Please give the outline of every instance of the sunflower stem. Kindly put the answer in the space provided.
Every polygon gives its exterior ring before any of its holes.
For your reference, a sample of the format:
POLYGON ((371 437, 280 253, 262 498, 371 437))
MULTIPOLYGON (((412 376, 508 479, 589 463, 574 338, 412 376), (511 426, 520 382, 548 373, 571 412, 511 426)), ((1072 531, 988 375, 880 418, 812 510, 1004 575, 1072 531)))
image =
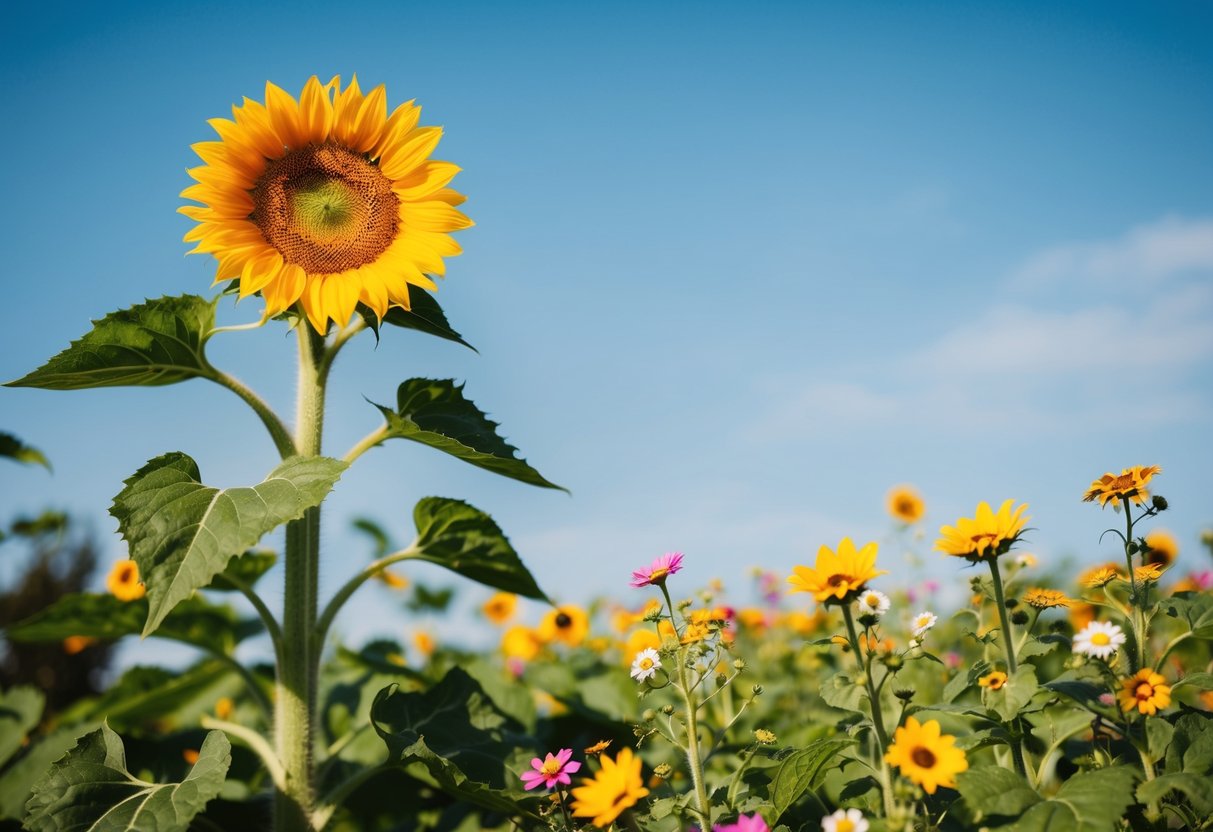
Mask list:
POLYGON ((872 680, 870 657, 866 662, 861 651, 856 628, 849 603, 840 604, 846 626, 850 643, 863 674, 869 702, 877 748, 881 789, 884 807, 885 817, 891 817, 894 809, 891 781, 885 755, 888 744, 888 736, 884 726, 879 694, 872 680))
MULTIPOLYGON (((1003 641, 1010 683, 1015 684, 1015 675, 1018 669, 1014 639, 1007 611, 1004 588, 997 557, 988 557, 987 561, 991 572, 993 587, 1003 641)), ((1029 773, 1029 769, 1024 748, 1022 735, 1024 728, 1024 721, 1018 717, 1013 721, 1016 728, 1016 736, 1010 747, 1016 771, 1027 780, 1029 773)))
MULTIPOLYGON (((698 706, 694 701, 693 688, 690 684, 686 664, 689 650, 686 646, 680 645, 677 652, 678 672, 678 688, 683 697, 685 713, 687 721, 685 728, 687 738, 686 755, 691 775, 696 801, 696 808, 692 810, 704 830, 710 829, 710 803, 707 792, 703 772, 703 760, 700 754, 698 732, 698 706)), ((675 608, 664 579, 659 584, 667 606, 671 623, 677 636, 679 632, 675 615, 675 608)))
MULTIPOLYGON (((285 590, 282 635, 287 648, 279 661, 275 720, 277 751, 285 770, 285 789, 277 790, 275 804, 275 832, 312 832, 314 761, 313 750, 319 651, 314 635, 317 620, 320 508, 309 509, 303 517, 286 525, 285 590)), ((303 321, 297 327, 299 346, 296 447, 301 456, 316 456, 320 454, 324 408, 324 381, 321 365, 325 342, 303 321)))

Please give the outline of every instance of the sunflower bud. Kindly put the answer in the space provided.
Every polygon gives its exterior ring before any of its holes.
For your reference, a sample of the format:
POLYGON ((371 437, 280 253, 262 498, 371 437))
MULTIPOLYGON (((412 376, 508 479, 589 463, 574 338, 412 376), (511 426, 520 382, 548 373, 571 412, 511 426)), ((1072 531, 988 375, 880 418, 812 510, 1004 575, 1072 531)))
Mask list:
POLYGON ((661 711, 664 715, 669 716, 673 714, 675 709, 672 705, 666 705, 661 708, 661 711))
POLYGON ((1165 497, 1156 494, 1152 496, 1152 506, 1156 511, 1161 512, 1167 510, 1168 506, 1168 502, 1165 497))
POLYGON ((895 698, 907 703, 912 700, 915 694, 915 690, 911 688, 901 688, 894 691, 895 698))
POLYGON ((1026 610, 1015 610, 1012 614, 1010 618, 1013 623, 1021 626, 1029 622, 1030 616, 1026 610))

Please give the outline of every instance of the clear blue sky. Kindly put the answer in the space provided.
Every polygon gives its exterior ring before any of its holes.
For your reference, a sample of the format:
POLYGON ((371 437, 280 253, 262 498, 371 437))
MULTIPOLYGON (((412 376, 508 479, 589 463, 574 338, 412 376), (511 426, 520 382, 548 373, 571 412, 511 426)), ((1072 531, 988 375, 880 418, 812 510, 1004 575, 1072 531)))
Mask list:
MULTIPOLYGON (((336 369, 326 447, 337 456, 379 421, 363 397, 390 403, 397 382, 412 376, 456 377, 535 466, 574 495, 528 489, 407 442, 371 452, 339 485, 326 516, 327 588, 366 554, 347 524, 358 513, 380 518, 407 542, 411 504, 426 494, 461 497, 494 514, 554 598, 579 601, 603 592, 630 601, 629 570, 668 549, 687 552, 688 586, 718 575, 736 586, 755 563, 784 571, 844 536, 885 540, 884 492, 896 482, 914 482, 927 497, 929 534, 977 505, 1010 497, 1030 503, 1032 552, 1093 562, 1115 551, 1097 538, 1116 518, 1078 500, 1093 477, 1132 464, 1162 464, 1158 488, 1175 506, 1160 522, 1180 538, 1182 565, 1202 566, 1196 538, 1213 520, 1207 477, 1213 462, 1213 8, 1206 3, 498 4, 163 2, 154 4, 42 4, 8 11, 0 51, 9 104, 3 133, 5 302, 0 308, 0 377, 16 379, 87 330, 89 320, 152 296, 209 292, 213 260, 183 256, 189 221, 175 213, 196 142, 245 95, 261 100, 267 78, 296 93, 309 75, 358 74, 365 87, 386 82, 391 105, 416 97, 426 122, 447 130, 437 155, 465 168, 455 181, 475 222, 438 295, 451 320, 481 353, 405 332, 355 344, 336 369)), ((229 392, 197 381, 175 387, 75 392, 0 389, 0 426, 48 452, 56 473, 0 465, 3 517, 56 504, 89 520, 113 559, 124 553, 105 509, 127 475, 160 452, 186 450, 212 485, 251 485, 274 466, 274 450, 257 422, 229 392)), ((214 339, 211 358, 291 412, 294 342, 273 327, 214 339)), ((361 617, 352 610, 341 624, 353 636, 404 631, 379 595, 361 617)), ((221 312, 228 324, 254 319, 260 301, 221 312)))

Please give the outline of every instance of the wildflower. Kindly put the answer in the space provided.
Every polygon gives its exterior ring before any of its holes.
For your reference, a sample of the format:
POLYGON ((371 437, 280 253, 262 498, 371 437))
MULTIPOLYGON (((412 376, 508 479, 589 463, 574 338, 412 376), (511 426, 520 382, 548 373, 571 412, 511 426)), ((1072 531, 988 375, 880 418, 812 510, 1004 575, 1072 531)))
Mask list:
POLYGON ((668 577, 681 570, 683 556, 681 552, 671 552, 663 555, 654 560, 648 569, 634 570, 632 574, 631 587, 638 588, 651 585, 658 586, 663 585, 668 577))
POLYGON ((651 648, 646 648, 636 655, 632 663, 630 674, 632 678, 639 682, 651 679, 662 666, 658 652, 651 648))
POLYGON ((955 747, 956 737, 941 734, 940 723, 934 719, 921 724, 913 717, 908 717, 905 726, 897 728, 894 739, 885 756, 886 762, 900 770, 901 774, 933 795, 940 786, 955 788, 955 775, 968 769, 967 759, 963 750, 955 747))
POLYGON ((608 748, 611 744, 613 740, 600 740, 600 741, 591 746, 584 749, 584 753, 588 755, 600 754, 608 748))
POLYGON ((506 592, 497 592, 481 607, 482 614, 494 625, 501 626, 509 622, 514 616, 517 605, 517 594, 506 592))
POLYGON ((887 496, 887 510, 895 519, 907 525, 915 523, 922 518, 925 512, 925 504, 921 497, 915 489, 907 485, 899 485, 892 489, 887 496))
POLYGON ((183 760, 191 766, 197 763, 200 757, 200 751, 197 749, 187 748, 182 751, 183 760))
POLYGON ((519 778, 524 782, 526 791, 539 787, 542 783, 549 790, 560 784, 568 785, 572 783, 570 775, 580 770, 582 763, 571 760, 572 748, 560 749, 555 755, 548 753, 543 761, 537 757, 532 759, 531 764, 533 770, 523 772, 519 778))
POLYGON ((123 560, 116 563, 107 577, 106 584, 109 591, 120 600, 128 602, 143 598, 146 592, 145 586, 139 580, 139 572, 137 564, 132 560, 123 560))
POLYGON ((915 616, 911 623, 912 633, 916 638, 921 639, 928 631, 934 627, 938 620, 936 615, 929 611, 925 611, 915 616))
POLYGON ((71 635, 62 640, 62 648, 65 654, 70 655, 75 655, 80 653, 97 642, 98 638, 78 635, 71 635))
POLYGON ((603 768, 592 778, 583 779, 581 786, 572 790, 574 816, 590 818, 595 826, 604 827, 611 823, 623 812, 649 793, 642 783, 641 772, 641 760, 635 756, 630 748, 622 748, 614 760, 606 756, 599 757, 603 768))
POLYGON ((544 642, 560 641, 570 647, 578 647, 588 634, 589 622, 586 612, 580 607, 573 605, 562 605, 545 613, 538 630, 544 642))
POLYGON ((776 734, 766 729, 758 728, 753 731, 756 741, 757 742, 762 745, 769 745, 774 744, 777 740, 776 734))
POLYGON ((713 832, 769 832, 769 828, 762 817, 759 813, 755 813, 750 816, 740 815, 736 822, 728 824, 714 824, 712 828, 713 832))
POLYGON ((1165 568, 1164 564, 1158 563, 1150 563, 1140 566, 1134 568, 1134 577, 1137 582, 1155 582, 1160 579, 1165 568))
POLYGON ((234 703, 232 699, 228 697, 221 697, 216 701, 214 710, 217 718, 221 720, 226 720, 230 718, 234 710, 234 703))
POLYGON ((434 639, 428 632, 423 631, 419 631, 414 634, 413 641, 418 652, 427 657, 433 653, 436 645, 434 639))
POLYGON ((794 592, 810 592, 818 603, 847 603, 865 588, 866 582, 888 571, 874 569, 878 545, 872 541, 857 551, 850 538, 845 538, 839 543, 837 553, 824 545, 819 549, 814 567, 795 566, 793 575, 788 578, 794 592))
POLYGON ((867 832, 870 823, 864 818, 860 809, 852 808, 850 809, 838 809, 832 814, 822 818, 821 824, 822 832, 867 832))
POLYGON ((945 526, 940 529, 941 538, 936 542, 935 548, 947 554, 975 561, 986 556, 996 557, 1005 553, 1017 542, 1029 518, 1022 515, 1028 505, 1022 503, 1012 512, 1013 500, 1005 500, 997 512, 992 511, 988 503, 982 502, 978 504, 974 518, 959 518, 955 527, 945 526))
POLYGON ((766 629, 769 624, 769 618, 767 610, 756 608, 743 608, 737 612, 738 621, 747 629, 760 632, 766 629))
POLYGON ((1108 472, 1092 482, 1082 501, 1093 501, 1099 499, 1103 508, 1111 501, 1116 509, 1128 499, 1140 506, 1150 496, 1145 487, 1155 475, 1161 473, 1161 468, 1157 466, 1135 466, 1130 468, 1125 468, 1119 476, 1108 472))
POLYGON ((1137 708, 1140 714, 1155 715, 1159 709, 1164 709, 1171 704, 1171 686, 1167 685, 1165 677, 1147 668, 1143 668, 1134 675, 1121 681, 1121 690, 1116 694, 1122 709, 1127 713, 1137 708))
POLYGON ((1165 567, 1170 566, 1176 559, 1179 549, 1178 542, 1172 534, 1164 529, 1155 529, 1145 536, 1146 551, 1143 556, 1145 564, 1159 564, 1165 567))
POLYGON ((978 683, 979 686, 995 691, 1000 689, 1006 684, 1008 677, 1005 672, 996 670, 979 678, 978 683))
POLYGON ((221 140, 192 145, 206 165, 188 171, 197 182, 180 195, 203 204, 182 207, 178 211, 199 222, 184 238, 197 244, 194 253, 212 253, 219 262, 215 281, 238 280, 240 298, 260 292, 266 301, 265 318, 276 316, 299 302, 315 330, 323 334, 330 320, 345 327, 361 302, 381 320, 391 306, 410 308, 409 285, 435 290, 437 285, 427 275, 444 275, 444 259, 461 253, 450 234, 473 223, 455 208, 465 199, 446 186, 459 170, 458 166, 428 159, 441 137, 441 128, 416 126, 421 110, 409 101, 388 115, 383 85, 363 96, 356 78, 342 91, 338 77, 323 85, 314 75, 305 85, 299 101, 271 82, 266 85, 265 105, 248 99, 233 111, 234 120, 210 120, 221 140))
POLYGON ((376 574, 376 578, 391 589, 400 590, 406 589, 410 584, 409 580, 405 577, 388 569, 384 569, 376 574))
POLYGON ((1041 588, 1032 588, 1025 593, 1023 599, 1025 603, 1037 609, 1045 609, 1070 606, 1073 602, 1064 595, 1061 591, 1041 588))
POLYGON ((882 616, 890 607, 890 599, 885 595, 879 591, 868 589, 863 592, 857 600, 857 603, 860 614, 878 617, 882 616))
POLYGON ((1116 566, 1108 564, 1101 566, 1092 568, 1083 573, 1078 581, 1088 588, 1101 588, 1119 577, 1122 577, 1123 571, 1116 566))
POLYGON ((535 630, 521 625, 509 628, 503 635, 501 645, 502 651, 508 659, 527 661, 533 660, 543 647, 543 641, 535 630))
POLYGON ((796 634, 806 636, 811 634, 825 623, 825 617, 820 611, 816 611, 812 616, 800 611, 790 611, 783 616, 782 621, 783 625, 796 634))
POLYGON ((1092 621, 1087 627, 1073 637, 1072 652, 1106 660, 1114 654, 1126 641, 1126 636, 1118 625, 1099 621, 1092 621))

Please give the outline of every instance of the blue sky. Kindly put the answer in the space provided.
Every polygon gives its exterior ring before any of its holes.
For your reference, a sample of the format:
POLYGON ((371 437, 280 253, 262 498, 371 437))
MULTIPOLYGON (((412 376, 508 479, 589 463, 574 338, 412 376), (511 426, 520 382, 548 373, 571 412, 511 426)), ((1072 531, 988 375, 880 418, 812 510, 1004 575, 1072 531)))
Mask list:
MULTIPOLYGON (((175 213, 197 143, 242 95, 261 100, 267 78, 296 93, 311 73, 387 84, 390 104, 416 97, 426 122, 447 130, 436 155, 465 168, 455 181, 475 222, 438 295, 450 319, 481 353, 405 332, 353 345, 336 369, 325 449, 339 455, 379 420, 363 397, 387 403, 408 376, 455 377, 538 469, 574 494, 533 490, 404 442, 371 452, 343 479, 326 510, 327 587, 366 552, 347 527, 354 515, 375 516, 407 543, 411 505, 424 494, 461 497, 495 515, 551 596, 579 602, 601 592, 629 601, 628 571, 667 549, 687 553, 689 586, 717 575, 738 586, 753 564, 786 571, 842 537, 889 540, 883 495, 896 482, 914 482, 928 500, 927 536, 983 501, 1026 500, 1034 522, 1029 548, 1047 561, 1104 559, 1115 551, 1098 533, 1119 521, 1078 499, 1096 475, 1133 464, 1162 464, 1158 488, 1175 506, 1158 523, 1177 534, 1186 566, 1204 567, 1196 538, 1213 520, 1206 479, 1213 454, 1213 8, 1203 3, 962 4, 958 3, 359 4, 356 16, 329 4, 52 4, 11 12, 0 42, 11 112, 0 142, 6 160, 4 305, 0 309, 0 377, 16 379, 88 329, 88 320, 152 296, 208 292, 214 262, 183 255, 189 221, 175 213)), ((105 509, 124 478, 155 454, 186 450, 212 485, 251 485, 274 466, 273 446, 231 394, 200 381, 174 387, 76 392, 0 390, 0 426, 47 451, 56 473, 0 466, 4 517, 55 504, 86 518, 114 559, 124 552, 105 509)), ((215 338, 211 358, 291 413, 294 341, 270 328, 215 338)), ((407 631, 385 595, 341 620, 352 637, 407 631)), ((227 324, 255 319, 259 300, 220 313, 227 324)), ((898 548, 886 547, 892 582, 904 578, 898 548)), ((951 576, 957 564, 933 560, 935 572, 951 576)))

